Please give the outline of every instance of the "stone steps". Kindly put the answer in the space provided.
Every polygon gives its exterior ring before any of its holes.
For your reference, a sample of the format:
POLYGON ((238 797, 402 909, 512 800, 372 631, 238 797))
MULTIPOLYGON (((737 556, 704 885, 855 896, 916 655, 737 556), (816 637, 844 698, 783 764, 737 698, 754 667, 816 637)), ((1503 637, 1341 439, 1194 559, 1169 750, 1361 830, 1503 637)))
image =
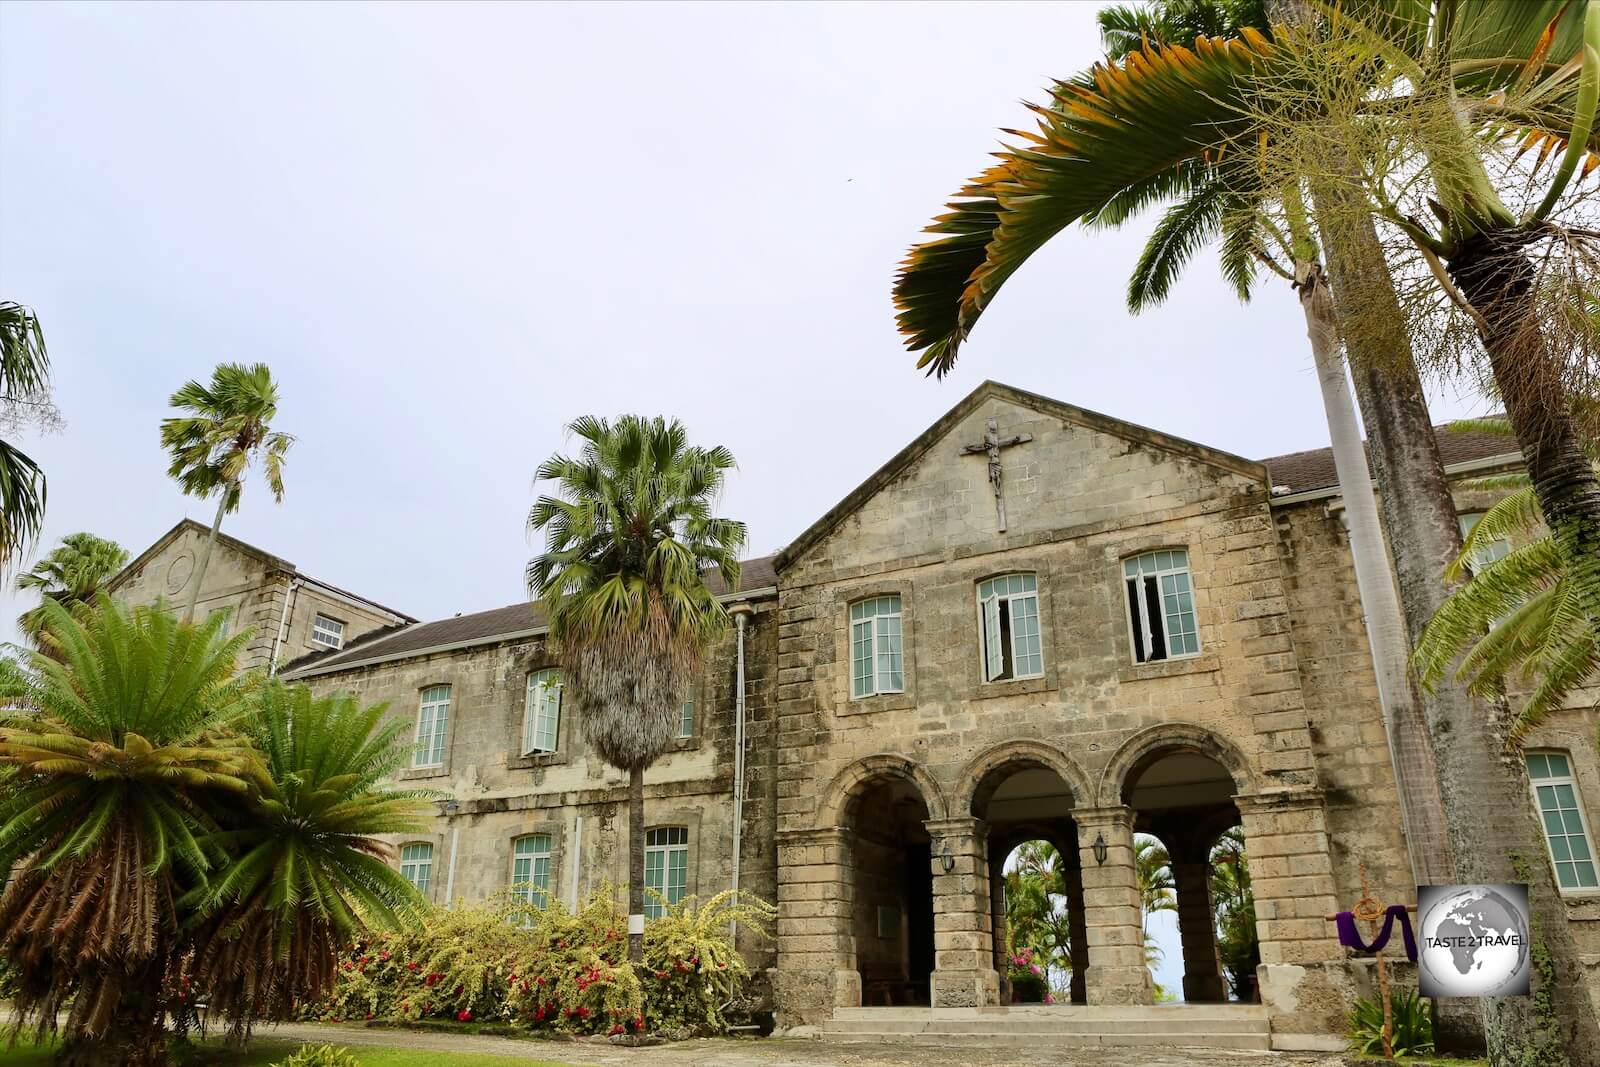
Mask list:
POLYGON ((981 1009, 875 1008, 840 1008, 820 1030, 823 1038, 838 1042, 890 1042, 923 1045, 1028 1045, 1042 1042, 1080 1047, 1117 1046, 1201 1047, 1267 1051, 1272 1045, 1266 1011, 1258 1005, 1204 1006, 1181 1005, 1157 1007, 1012 1006, 981 1009))

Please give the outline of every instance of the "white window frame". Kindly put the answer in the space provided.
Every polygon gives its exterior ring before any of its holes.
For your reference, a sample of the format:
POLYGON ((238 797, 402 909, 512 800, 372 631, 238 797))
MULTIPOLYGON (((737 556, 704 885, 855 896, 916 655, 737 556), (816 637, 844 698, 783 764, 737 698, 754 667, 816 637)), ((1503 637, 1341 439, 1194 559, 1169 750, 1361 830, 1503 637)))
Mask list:
POLYGON ((409 842, 402 845, 400 851, 400 874, 426 898, 431 884, 431 870, 433 863, 433 845, 429 842, 409 842), (407 855, 413 850, 426 850, 424 855, 407 855))
POLYGON ((1043 632, 1037 573, 1031 572, 1013 572, 988 578, 977 583, 975 591, 977 599, 980 675, 985 683, 1019 680, 1044 677, 1043 632), (1031 604, 1032 634, 1016 626, 1017 619, 1029 617, 1027 610, 1019 612, 1020 607, 1031 604), (1037 660, 1036 669, 1019 670, 1019 665, 1037 660), (1030 640, 1037 646, 1036 650, 1027 647, 1030 640), (1003 640, 1004 633, 1011 635, 1009 643, 1003 640), (1002 607, 1005 615, 1005 626, 1001 619, 1002 607), (1005 583, 1005 591, 1001 592, 1001 583, 1005 583))
POLYGON ((317 612, 313 619, 310 637, 311 644, 335 650, 342 649, 344 641, 344 622, 317 612))
POLYGON ((1572 755, 1569 751, 1557 749, 1537 749, 1524 752, 1525 761, 1530 761, 1535 756, 1558 756, 1566 763, 1566 775, 1550 775, 1535 778, 1529 765, 1531 797, 1556 877, 1558 892, 1568 895, 1589 895, 1600 894, 1600 860, 1595 851, 1595 838, 1591 832, 1575 772, 1572 755), (1558 799, 1556 811, 1561 814, 1563 829, 1561 836, 1570 843, 1574 836, 1567 828, 1564 813, 1569 810, 1576 812, 1582 842, 1589 856, 1582 860, 1572 860, 1570 852, 1566 860, 1556 858, 1544 807, 1538 795, 1539 786, 1545 786, 1553 789, 1563 785, 1570 787, 1574 806, 1570 809, 1562 808, 1558 799), (1577 863, 1587 862, 1597 884, 1568 886, 1561 884, 1560 865, 1566 863, 1572 864, 1574 877, 1578 876, 1577 863))
POLYGON ((450 708, 453 692, 449 683, 426 687, 422 690, 419 699, 413 766, 419 769, 440 767, 444 765, 448 739, 450 708))
MULTIPOLYGON (((1511 552, 1512 546, 1506 538, 1496 538, 1489 545, 1469 559, 1468 568, 1473 573, 1480 573, 1482 569, 1497 560, 1503 558, 1511 552)), ((1485 513, 1481 512, 1458 513, 1458 525, 1463 541, 1467 538, 1485 513)))
POLYGON ((552 835, 545 833, 531 833, 513 838, 512 851, 511 890, 514 898, 536 907, 543 907, 551 897, 551 884, 553 880, 552 835), (526 876, 522 876, 517 867, 527 862, 526 876))
POLYGON ((677 736, 680 740, 694 737, 695 721, 695 687, 692 682, 688 688, 684 700, 680 706, 678 731, 677 736))
POLYGON ((1204 651, 1199 628, 1193 576, 1186 547, 1174 547, 1143 552, 1123 559, 1119 585, 1119 596, 1127 626, 1130 654, 1135 665, 1196 658, 1204 651), (1152 634, 1146 583, 1153 578, 1162 609, 1160 623, 1164 655, 1158 659, 1151 659, 1152 634), (1192 636, 1194 648, 1178 654, 1173 653, 1170 620, 1174 613, 1169 597, 1177 601, 1177 616, 1190 616, 1192 630, 1181 632, 1186 645, 1192 636), (1169 590, 1166 579, 1180 577, 1185 588, 1169 590), (1130 608, 1128 595, 1128 583, 1135 580, 1137 593, 1130 608), (1163 556, 1168 558, 1164 564, 1159 558, 1163 556), (1181 556, 1181 564, 1174 561, 1181 556), (1144 655, 1140 655, 1141 641, 1144 655), (1188 606, 1183 608, 1184 597, 1188 606))
MULTIPOLYGON (((660 893, 669 905, 679 903, 688 894, 688 865, 689 831, 686 826, 677 825, 651 828, 647 830, 645 856, 645 886, 660 893), (677 869, 682 875, 676 900, 671 895, 674 858, 680 861, 677 869)), ((658 918, 665 914, 665 906, 654 895, 647 893, 645 897, 645 915, 647 919, 658 918)))
POLYGON ((849 604, 849 661, 851 697, 857 699, 878 695, 903 693, 905 689, 903 601, 901 595, 890 593, 865 598, 849 604), (865 673, 858 673, 862 664, 866 665, 865 673))
POLYGON ((523 756, 553 753, 558 747, 563 688, 560 671, 555 668, 546 668, 528 673, 522 729, 521 752, 523 756))

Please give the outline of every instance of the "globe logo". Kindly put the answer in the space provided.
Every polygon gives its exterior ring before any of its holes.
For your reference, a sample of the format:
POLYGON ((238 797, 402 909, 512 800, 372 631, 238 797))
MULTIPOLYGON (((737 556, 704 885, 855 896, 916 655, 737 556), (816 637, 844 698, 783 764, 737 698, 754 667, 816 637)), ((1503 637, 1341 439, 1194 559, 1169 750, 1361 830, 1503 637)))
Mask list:
POLYGON ((1527 887, 1523 885, 1419 886, 1418 890, 1419 948, 1419 993, 1429 997, 1479 997, 1528 995, 1530 984, 1529 925, 1527 887))

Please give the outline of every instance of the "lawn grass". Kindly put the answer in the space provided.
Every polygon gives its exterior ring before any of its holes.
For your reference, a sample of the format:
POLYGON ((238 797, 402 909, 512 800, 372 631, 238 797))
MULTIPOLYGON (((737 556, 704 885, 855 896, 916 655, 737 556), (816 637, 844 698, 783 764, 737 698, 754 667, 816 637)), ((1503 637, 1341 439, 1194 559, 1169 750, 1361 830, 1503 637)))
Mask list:
MULTIPOLYGON (((364 1067, 505 1067, 513 1063, 521 1067, 565 1067, 557 1064, 489 1054, 448 1052, 434 1049, 420 1050, 350 1046, 349 1050, 364 1067)), ((199 1044, 192 1054, 172 1058, 176 1067, 266 1067, 286 1058, 300 1046, 301 1042, 276 1040, 256 1040, 242 1052, 226 1048, 220 1041, 213 1040, 199 1044)), ((55 1046, 53 1042, 37 1045, 25 1039, 10 1049, 0 1043, 0 1065, 7 1067, 50 1067, 55 1046)))

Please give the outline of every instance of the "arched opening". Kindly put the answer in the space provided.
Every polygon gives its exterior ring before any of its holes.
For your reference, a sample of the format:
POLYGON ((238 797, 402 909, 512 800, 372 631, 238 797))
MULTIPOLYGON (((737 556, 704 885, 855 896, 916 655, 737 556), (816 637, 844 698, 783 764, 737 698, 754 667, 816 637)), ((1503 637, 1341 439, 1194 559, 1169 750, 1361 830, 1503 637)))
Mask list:
POLYGON ((1083 885, 1076 826, 1070 814, 1076 799, 1072 788, 1059 772, 1041 760, 1022 755, 986 770, 971 791, 970 813, 987 824, 991 914, 995 969, 1000 976, 1002 1001, 1012 1003, 1053 1002, 1085 1003, 1088 948, 1084 924, 1083 885))
POLYGON ((853 832, 853 902, 851 926, 863 1006, 927 1005, 930 1001, 930 980, 934 967, 933 882, 930 836, 924 824, 929 818, 928 806, 912 782, 902 777, 883 777, 867 783, 847 810, 847 824, 853 832))
POLYGON ((1139 875, 1148 928, 1164 958, 1155 962, 1161 973, 1179 978, 1166 984, 1180 988, 1185 1002, 1257 1000, 1255 969, 1260 960, 1241 817, 1233 798, 1239 789, 1229 771, 1212 755, 1187 745, 1157 748, 1133 764, 1123 781, 1121 801, 1133 810, 1136 849, 1141 838, 1149 842, 1139 875), (1176 930, 1160 914, 1168 909, 1152 902, 1170 891, 1176 930))

